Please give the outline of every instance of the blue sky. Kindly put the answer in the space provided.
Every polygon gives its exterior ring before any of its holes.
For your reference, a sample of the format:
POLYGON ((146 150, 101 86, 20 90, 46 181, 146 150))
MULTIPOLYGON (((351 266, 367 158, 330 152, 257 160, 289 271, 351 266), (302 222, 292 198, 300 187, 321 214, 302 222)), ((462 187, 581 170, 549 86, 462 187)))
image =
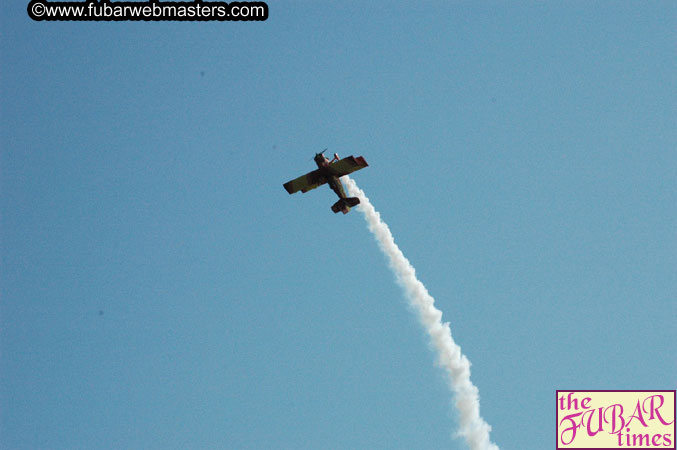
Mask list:
POLYGON ((340 217, 329 210, 335 195, 327 188, 289 197, 281 184, 313 168, 312 155, 325 147, 342 155, 363 155, 371 166, 353 176, 385 219, 472 364, 472 379, 481 394, 481 411, 501 449, 551 449, 555 433, 555 389, 676 389, 677 149, 677 8, 674 2, 368 2, 269 2, 269 20, 244 23, 33 23, 22 1, 2 4, 0 99, 1 126, 0 447, 8 449, 240 449, 465 448, 453 435, 457 423, 450 396, 422 331, 357 210, 340 217))

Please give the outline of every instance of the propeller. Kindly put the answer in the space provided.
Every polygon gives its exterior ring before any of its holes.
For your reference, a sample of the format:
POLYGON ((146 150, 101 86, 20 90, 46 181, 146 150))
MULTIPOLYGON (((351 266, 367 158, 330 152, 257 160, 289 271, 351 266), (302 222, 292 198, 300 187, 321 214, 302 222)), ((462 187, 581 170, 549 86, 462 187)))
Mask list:
MULTIPOLYGON (((321 155, 322 154, 327 151, 328 148, 325 148, 322 152, 318 153, 317 152, 315 156, 321 155)), ((311 158, 311 160, 313 159, 315 158, 311 158)))

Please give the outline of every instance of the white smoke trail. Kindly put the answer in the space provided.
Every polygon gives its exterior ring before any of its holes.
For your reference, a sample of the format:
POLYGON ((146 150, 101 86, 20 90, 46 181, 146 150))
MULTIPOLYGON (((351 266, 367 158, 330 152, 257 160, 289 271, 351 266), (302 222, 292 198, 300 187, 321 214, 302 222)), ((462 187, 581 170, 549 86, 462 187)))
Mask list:
POLYGON ((359 210, 363 213, 369 229, 376 239, 381 250, 386 256, 399 284, 404 290, 407 298, 416 311, 429 336, 438 358, 437 362, 447 373, 450 387, 454 393, 460 421, 459 433, 465 440, 471 450, 498 450, 497 446, 491 442, 489 436, 491 428, 479 414, 479 393, 477 387, 470 381, 470 361, 461 353, 461 349, 453 340, 448 322, 442 324, 442 312, 434 306, 434 300, 425 287, 416 277, 415 270, 396 244, 388 226, 381 220, 380 216, 364 193, 350 177, 346 176, 341 179, 346 185, 350 196, 357 196, 360 200, 359 210))

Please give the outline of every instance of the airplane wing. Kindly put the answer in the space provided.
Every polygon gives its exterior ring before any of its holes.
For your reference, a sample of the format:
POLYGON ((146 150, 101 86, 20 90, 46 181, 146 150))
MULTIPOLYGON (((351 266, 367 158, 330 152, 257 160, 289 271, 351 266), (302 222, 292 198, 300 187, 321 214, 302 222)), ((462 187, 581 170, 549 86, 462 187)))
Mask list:
POLYGON ((368 166, 367 162, 363 157, 359 156, 360 157, 349 156, 333 163, 328 166, 328 168, 333 175, 339 177, 346 175, 363 168, 368 166))
POLYGON ((320 169, 317 169, 288 182, 283 185, 286 190, 290 194, 300 191, 304 193, 316 188, 321 185, 327 182, 326 177, 321 175, 320 169))

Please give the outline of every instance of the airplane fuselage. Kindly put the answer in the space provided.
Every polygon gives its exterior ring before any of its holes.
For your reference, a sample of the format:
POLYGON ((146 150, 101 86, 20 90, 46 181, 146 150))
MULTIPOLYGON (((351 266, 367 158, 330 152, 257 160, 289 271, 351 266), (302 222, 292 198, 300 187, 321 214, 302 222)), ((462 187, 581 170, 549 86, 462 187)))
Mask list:
POLYGON ((318 167, 323 173, 330 187, 336 194, 341 200, 347 198, 342 184, 339 178, 331 174, 328 168, 330 161, 322 154, 317 154, 314 159, 318 167))

